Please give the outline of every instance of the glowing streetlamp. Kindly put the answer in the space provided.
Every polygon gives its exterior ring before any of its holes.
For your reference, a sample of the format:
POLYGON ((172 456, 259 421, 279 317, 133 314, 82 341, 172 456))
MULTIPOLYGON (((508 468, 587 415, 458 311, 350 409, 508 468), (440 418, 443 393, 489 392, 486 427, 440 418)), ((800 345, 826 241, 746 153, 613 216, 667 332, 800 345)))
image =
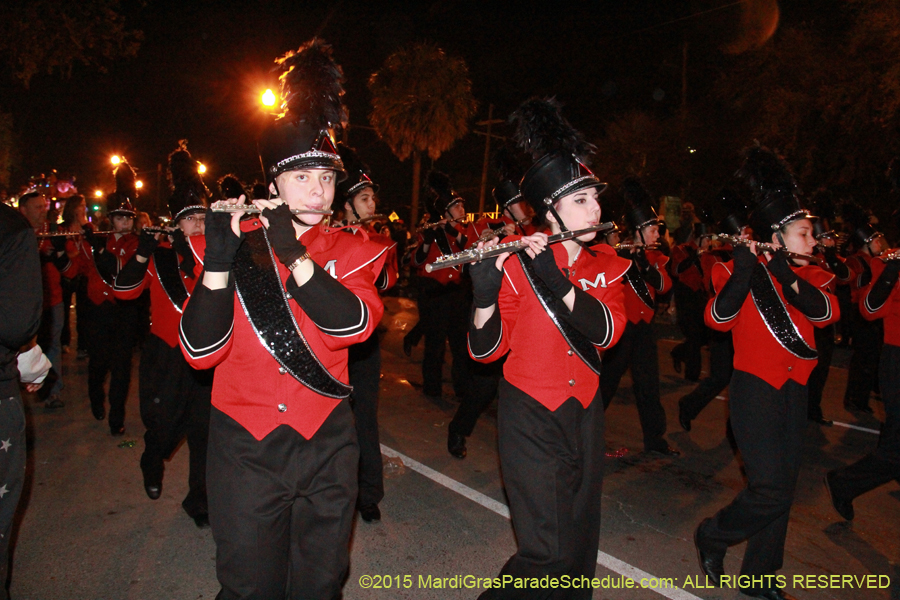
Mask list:
POLYGON ((119 165, 122 161, 124 159, 118 155, 113 155, 110 160, 112 165, 115 166, 119 165))
POLYGON ((140 189, 143 187, 143 183, 141 180, 137 180, 136 182, 135 180, 135 185, 136 189, 140 189))
POLYGON ((99 198, 103 196, 103 192, 102 191, 98 189, 99 190, 95 190, 94 195, 95 197, 99 198))
POLYGON ((262 94, 261 99, 262 104, 267 107, 274 107, 276 102, 276 97, 271 89, 266 89, 266 91, 262 94))
POLYGON ((207 167, 202 163, 198 163, 198 171, 201 175, 205 173, 207 171, 207 167))

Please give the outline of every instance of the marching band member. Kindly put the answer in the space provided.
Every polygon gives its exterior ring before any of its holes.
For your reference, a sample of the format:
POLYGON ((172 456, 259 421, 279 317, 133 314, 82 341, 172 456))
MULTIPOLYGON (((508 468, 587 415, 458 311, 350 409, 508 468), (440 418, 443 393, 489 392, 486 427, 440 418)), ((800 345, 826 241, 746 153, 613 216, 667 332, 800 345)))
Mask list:
POLYGON ((612 402, 624 372, 631 367, 633 387, 643 434, 645 451, 665 456, 678 456, 680 452, 670 446, 664 436, 666 432, 666 416, 660 400, 658 353, 652 322, 656 308, 656 296, 667 292, 672 285, 665 268, 668 258, 659 251, 647 248, 656 245, 659 236, 658 227, 659 220, 648 192, 637 179, 627 179, 621 184, 626 202, 625 222, 632 235, 629 241, 634 247, 618 251, 619 255, 631 260, 632 264, 623 280, 628 323, 618 344, 603 354, 603 371, 601 375, 601 392, 605 408, 612 402))
POLYGON ((331 47, 316 39, 279 59, 284 113, 262 133, 259 148, 271 199, 254 201, 263 214, 241 221, 242 213, 207 212, 204 271, 183 312, 179 341, 188 363, 202 369, 219 365, 214 375, 207 466, 209 516, 217 551, 216 565, 221 599, 337 598, 349 566, 349 540, 357 495, 358 445, 349 400, 347 348, 370 337, 384 311, 374 284, 382 270, 387 248, 324 226, 322 213, 331 209, 337 180, 345 175, 332 130, 346 124, 341 69, 332 61, 331 47))
MULTIPOLYGON (((501 574, 516 577, 593 576, 596 566, 600 520, 599 502, 604 455, 602 402, 599 397, 599 349, 608 348, 617 342, 626 320, 621 279, 630 265, 605 247, 585 248, 594 233, 548 247, 546 233, 527 236, 528 252, 486 260, 471 266, 475 307, 469 329, 469 351, 476 360, 490 362, 508 354, 500 389, 498 428, 501 469, 519 549, 502 568, 501 574)), ((530 100, 513 115, 518 122, 517 136, 536 159, 521 181, 522 194, 553 233, 584 228, 600 223, 599 194, 607 187, 578 159, 590 148, 562 117, 554 100, 530 100), (557 126, 541 128, 550 116, 557 126)), ((590 598, 590 588, 574 594, 571 590, 542 591, 543 597, 590 598)), ((487 589, 479 598, 521 597, 521 590, 487 589)))
POLYGON ((872 283, 862 292, 859 310, 866 320, 884 319, 884 343, 880 359, 879 374, 886 419, 882 426, 877 448, 855 463, 827 472, 825 483, 834 507, 841 517, 849 521, 854 519, 853 500, 859 496, 900 477, 900 288, 897 284, 900 273, 900 258, 893 253, 888 260, 873 260, 869 263, 872 271, 872 283))
MULTIPOLYGON (((709 330, 709 376, 702 379, 695 389, 679 400, 679 423, 685 431, 691 431, 691 423, 709 403, 719 395, 728 385, 732 377, 734 350, 731 331, 709 330)), ((747 220, 747 209, 737 198, 733 191, 726 188, 718 193, 717 204, 725 207, 728 213, 719 223, 718 231, 747 240, 751 239, 752 231, 747 220)), ((732 261, 733 247, 729 244, 724 244, 716 248, 708 250, 700 256, 703 288, 712 294, 711 276, 715 263, 732 261)))
POLYGON ((193 290, 202 267, 192 242, 202 240, 208 191, 198 172, 198 164, 189 154, 184 139, 168 157, 171 192, 168 203, 171 220, 176 229, 162 239, 160 233, 142 232, 136 252, 116 277, 114 291, 116 298, 122 300, 136 300, 147 288, 150 292, 151 331, 142 348, 139 375, 139 396, 141 417, 146 429, 144 436, 145 446, 140 462, 145 492, 154 501, 161 496, 165 461, 169 459, 186 436, 189 453, 189 491, 181 505, 199 528, 208 525, 206 465, 212 370, 194 370, 186 361, 178 345, 178 328, 184 306, 193 290))
POLYGON ((412 257, 412 265, 418 268, 420 287, 418 298, 419 320, 425 340, 425 346, 422 366, 424 395, 434 398, 442 397, 442 373, 444 361, 445 346, 449 342, 453 360, 451 369, 454 392, 460 398, 465 397, 467 355, 465 341, 468 305, 460 267, 427 272, 423 267, 443 255, 453 254, 465 248, 466 242, 465 229, 459 224, 465 220, 466 214, 463 198, 456 194, 447 175, 436 171, 428 173, 427 181, 432 194, 428 208, 432 223, 423 227, 418 236, 418 247, 412 257))
MULTIPOLYGON (((732 332, 735 350, 734 369, 729 392, 730 420, 734 437, 741 454, 748 483, 732 502, 710 518, 702 520, 694 536, 702 570, 717 586, 724 571, 723 560, 728 547, 747 540, 738 586, 745 595, 766 600, 792 599, 776 585, 775 574, 783 565, 784 544, 800 463, 803 433, 807 422, 807 380, 817 361, 812 327, 823 327, 839 319, 837 300, 826 288, 834 276, 803 259, 790 259, 783 250, 768 258, 758 257, 755 243, 735 248, 733 261, 713 266, 712 281, 716 294, 707 304, 706 323, 715 330, 732 332)), ((770 236, 773 245, 796 254, 809 255, 816 245, 808 212, 800 206, 793 177, 785 164, 767 149, 758 146, 746 150, 744 164, 739 173, 754 192, 756 230, 770 236)))
POLYGON ((849 239, 857 252, 847 257, 846 264, 854 274, 850 282, 852 313, 852 337, 851 346, 852 354, 847 377, 847 385, 844 397, 844 406, 847 411, 873 414, 868 399, 878 383, 878 367, 883 337, 883 319, 866 319, 859 311, 862 292, 872 281, 871 264, 874 258, 879 256, 889 248, 883 233, 875 229, 868 221, 868 215, 857 205, 848 201, 843 207, 843 218, 853 228, 849 239))
MULTIPOLYGON (((379 336, 377 330, 367 340, 349 347, 348 355, 349 381, 353 389, 350 399, 355 421, 360 453, 358 476, 359 495, 355 506, 365 522, 379 521, 381 517, 379 505, 384 496, 383 474, 377 415, 381 372, 381 352, 379 336)), ((374 285, 382 293, 394 286, 398 276, 397 267, 396 244, 390 237, 375 232, 378 185, 373 182, 368 166, 363 163, 352 148, 339 143, 338 149, 347 177, 337 184, 336 197, 343 207, 350 226, 346 231, 378 244, 387 249, 383 268, 374 285)))

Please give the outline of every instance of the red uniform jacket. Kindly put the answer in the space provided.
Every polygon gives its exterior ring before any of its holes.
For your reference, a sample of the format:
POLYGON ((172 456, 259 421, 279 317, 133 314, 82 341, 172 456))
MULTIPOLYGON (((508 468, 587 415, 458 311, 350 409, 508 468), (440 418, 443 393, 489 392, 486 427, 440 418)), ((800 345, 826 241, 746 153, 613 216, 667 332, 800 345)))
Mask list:
POLYGON ((714 251, 710 251, 704 252, 701 256, 701 264, 703 284, 703 288, 706 292, 708 296, 713 296, 713 290, 711 276, 714 266, 719 263, 728 262, 733 250, 732 246, 728 245, 719 248, 714 251))
POLYGON ((851 295, 851 300, 854 305, 858 305, 861 299, 862 289, 868 286, 871 281, 870 277, 871 273, 871 263, 873 257, 862 251, 857 251, 856 253, 848 257, 845 262, 851 272, 851 279, 850 283, 851 295))
MULTIPOLYGON (((391 237, 375 232, 369 224, 362 227, 342 227, 348 232, 360 236, 362 239, 370 241, 386 248, 384 266, 383 270, 376 280, 376 287, 379 292, 384 292, 391 288, 396 284, 398 277, 397 245, 391 237)), ((326 231, 331 231, 331 228, 327 228, 326 231)))
MULTIPOLYGON (((775 388, 780 390, 789 378, 804 386, 818 361, 798 358, 783 347, 769 330, 749 292, 740 310, 733 318, 724 321, 716 317, 714 310, 715 297, 708 302, 705 313, 705 322, 711 329, 732 332, 735 352, 734 359, 734 368, 759 377, 775 388)), ((827 288, 835 276, 814 265, 792 268, 797 275, 822 291, 828 301, 830 309, 826 318, 813 322, 792 305, 786 302, 779 282, 772 276, 775 289, 802 337, 811 348, 815 348, 813 327, 824 327, 839 320, 840 314, 837 299, 827 288)), ((730 277, 733 269, 733 261, 714 265, 712 275, 712 281, 715 292, 721 290, 730 277)))
MULTIPOLYGON (((41 266, 41 270, 43 289, 43 308, 47 309, 62 302, 61 273, 57 266, 46 260, 42 259, 41 266)), ((46 238, 38 238, 38 248, 41 255, 45 257, 54 252, 50 239, 46 238)), ((67 278, 74 276, 74 271, 70 263, 64 274, 67 278)), ((50 233, 49 224, 45 223, 38 233, 50 233)))
MULTIPOLYGON (((504 214, 498 219, 484 217, 476 221, 469 224, 466 230, 466 249, 467 249, 477 244, 478 240, 488 227, 495 229, 499 226, 516 223, 504 214)), ((537 229, 530 223, 520 227, 516 226, 515 231, 513 235, 522 235, 522 230, 524 230, 524 235, 532 235, 537 229)))
MULTIPOLYGON (((129 287, 120 287, 118 279, 114 287, 114 295, 116 299, 127 300, 137 299, 145 289, 150 289, 151 332, 173 348, 178 347, 178 333, 182 310, 174 304, 166 293, 160 282, 154 259, 151 257, 148 262, 148 266, 143 279, 136 285, 129 287)), ((193 279, 189 277, 179 270, 179 274, 189 296, 196 284, 202 271, 202 257, 205 250, 205 238, 201 236, 195 236, 187 239, 189 246, 194 254, 195 263, 193 279)), ((160 247, 171 248, 167 237, 160 243, 160 247)))
MULTIPOLYGON (((462 277, 463 265, 460 266, 436 270, 430 273, 425 270, 425 265, 434 261, 441 257, 443 254, 437 243, 431 243, 428 254, 423 262, 417 262, 417 256, 418 252, 414 251, 411 259, 412 265, 418 268, 417 272, 419 276, 433 279, 443 285, 451 283, 459 284, 462 277)), ((457 244, 456 238, 451 238, 441 226, 438 230, 438 235, 444 236, 452 253, 456 253, 464 249, 457 244)), ((419 234, 417 240, 417 246, 421 246, 425 239, 419 234)), ((459 224, 454 224, 454 229, 462 233, 463 229, 459 224)))
MULTIPOLYGON (((504 278, 498 302, 502 325, 501 337, 495 349, 487 355, 472 358, 482 362, 492 362, 510 352, 503 369, 507 381, 527 393, 551 411, 555 410, 569 398, 574 397, 585 407, 590 406, 599 385, 599 378, 571 349, 547 313, 525 277, 520 262, 514 255, 504 262, 504 278)), ((568 277, 571 282, 606 305, 612 318, 610 341, 600 349, 611 347, 619 340, 626 324, 623 287, 620 281, 631 262, 616 256, 609 246, 594 246, 595 257, 583 251, 578 256, 572 268, 568 268, 568 277)), ((559 267, 566 268, 568 263, 568 251, 560 244, 550 246, 559 267)))
POLYGON ((869 293, 887 264, 880 260, 873 260, 869 263, 872 271, 872 282, 862 291, 859 309, 863 317, 868 320, 884 319, 884 343, 900 347, 900 285, 895 285, 885 303, 879 307, 872 307, 869 302, 869 293))
MULTIPOLYGON (((105 302, 115 302, 113 285, 106 282, 100 274, 92 257, 89 263, 86 263, 87 287, 88 297, 93 304, 98 306, 105 302)), ((113 234, 107 234, 106 250, 116 258, 118 272, 126 264, 136 252, 139 240, 138 236, 132 233, 128 233, 120 236, 113 234)), ((92 256, 89 245, 85 251, 92 256)))
MULTIPOLYGON (((261 344, 235 293, 234 324, 227 336, 210 351, 188 347, 183 334, 179 338, 182 350, 188 362, 197 369, 207 369, 216 366, 212 392, 212 405, 234 419, 259 441, 281 424, 287 424, 307 439, 311 438, 341 400, 323 396, 311 390, 287 373, 281 373, 279 364, 261 344), (285 404, 287 408, 284 412, 279 411, 278 404, 285 404)), ((327 234, 324 227, 314 227, 303 234, 300 239, 306 246, 312 260, 339 281, 365 304, 368 317, 357 334, 341 337, 325 333, 306 315, 295 301, 289 299, 289 306, 309 346, 322 364, 341 382, 348 383, 347 348, 368 338, 380 322, 384 307, 373 284, 383 267, 387 248, 332 229, 327 234)), ((261 227, 261 223, 255 219, 240 223, 243 231, 251 231, 261 227)), ((292 275, 279 262, 277 268, 283 283, 292 275)))
MULTIPOLYGON (((623 284, 625 288, 625 304, 628 321, 635 324, 641 321, 648 323, 652 321, 656 310, 646 305, 632 288, 627 281, 623 279, 623 284)), ((662 278, 663 285, 662 289, 656 289, 651 285, 647 284, 650 295, 654 300, 658 294, 663 294, 669 291, 673 285, 665 267, 670 258, 658 251, 652 250, 645 253, 652 268, 659 272, 662 278)))

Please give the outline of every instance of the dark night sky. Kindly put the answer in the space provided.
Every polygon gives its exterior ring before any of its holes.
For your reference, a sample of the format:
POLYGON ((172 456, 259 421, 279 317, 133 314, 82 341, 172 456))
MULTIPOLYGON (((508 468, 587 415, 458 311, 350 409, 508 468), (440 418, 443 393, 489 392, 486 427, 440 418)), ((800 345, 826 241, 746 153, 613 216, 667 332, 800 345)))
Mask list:
MULTIPOLYGON (((76 174, 81 193, 111 184, 107 157, 122 152, 145 178, 147 198, 155 197, 156 169, 181 138, 188 138, 192 154, 210 167, 207 183, 231 170, 250 182, 260 174, 254 141, 264 119, 258 93, 276 83, 270 69, 275 58, 318 34, 334 46, 335 56, 344 69, 351 120, 350 142, 372 166, 388 208, 405 203, 411 179, 411 162, 400 163, 371 131, 351 126, 367 125, 370 101, 366 81, 392 51, 407 42, 432 41, 468 63, 479 110, 476 119, 485 119, 489 103, 495 105, 495 117, 504 118, 518 103, 532 95, 558 95, 571 122, 595 139, 602 135, 604 123, 619 111, 638 108, 666 113, 677 109, 680 101, 682 40, 691 39, 691 92, 702 93, 705 67, 717 60, 716 46, 738 19, 733 8, 659 27, 653 27, 726 2, 709 0, 552 2, 521 2, 513 13, 487 2, 374 2, 206 1, 150 0, 144 8, 123 0, 129 27, 143 30, 145 38, 136 58, 117 61, 105 74, 77 66, 71 79, 40 74, 26 91, 16 82, 6 84, 0 108, 13 113, 20 142, 21 163, 13 175, 13 185, 52 168, 76 174), (655 90, 665 92, 662 100, 653 99, 655 90)), ((470 134, 439 159, 436 166, 453 174, 456 189, 468 198, 470 210, 476 206, 485 138, 470 134)), ((782 10, 782 19, 797 19, 815 8, 805 0, 782 10)))

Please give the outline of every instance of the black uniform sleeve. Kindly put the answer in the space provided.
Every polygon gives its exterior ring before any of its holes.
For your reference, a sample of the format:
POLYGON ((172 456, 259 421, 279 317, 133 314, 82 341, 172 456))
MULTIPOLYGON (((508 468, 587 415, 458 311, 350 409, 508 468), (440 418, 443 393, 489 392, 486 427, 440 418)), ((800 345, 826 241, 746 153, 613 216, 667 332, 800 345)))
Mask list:
POLYGON ((123 267, 116 277, 115 287, 121 289, 132 289, 141 284, 145 274, 149 265, 149 260, 142 262, 137 260, 137 254, 135 254, 123 267))
POLYGON ((117 274, 118 264, 115 256, 109 252, 105 250, 98 252, 95 249, 94 256, 94 260, 99 273, 107 281, 113 281, 117 274))
POLYGON ((661 290, 664 286, 664 280, 662 274, 655 268, 651 267, 642 273, 642 276, 646 282, 657 290, 661 290))
POLYGON ((894 260, 890 260, 887 264, 879 277, 869 290, 865 300, 868 310, 875 312, 885 305, 900 275, 900 261, 894 260))
POLYGON ((822 291, 803 279, 798 277, 796 282, 798 287, 799 292, 795 292, 791 286, 783 287, 783 292, 786 300, 802 312, 809 319, 818 321, 826 319, 830 317, 831 306, 826 296, 822 291))
POLYGON ((605 304, 579 288, 575 287, 575 297, 572 312, 561 302, 562 309, 558 312, 561 317, 587 337, 594 344, 605 348, 610 344, 614 329, 614 321, 610 310, 605 304))
POLYGON ((363 301, 317 264, 314 263, 313 277, 302 286, 298 286, 292 276, 288 278, 286 287, 287 291, 319 328, 326 333, 344 337, 358 334, 365 330, 368 323, 368 309, 363 301))
POLYGON ((230 338, 234 323, 234 298, 235 290, 233 277, 229 276, 229 283, 224 289, 210 290, 201 281, 195 288, 181 318, 180 332, 184 348, 195 358, 212 354, 222 348, 230 338))
POLYGON ((739 312, 750 290, 752 274, 754 266, 736 269, 718 294, 716 295, 712 309, 712 315, 718 322, 724 322, 733 319, 739 312))
POLYGON ((474 318, 470 319, 468 341, 470 350, 473 356, 477 358, 488 356, 496 349, 500 342, 502 333, 502 321, 498 307, 481 329, 477 329, 474 324, 474 318))

